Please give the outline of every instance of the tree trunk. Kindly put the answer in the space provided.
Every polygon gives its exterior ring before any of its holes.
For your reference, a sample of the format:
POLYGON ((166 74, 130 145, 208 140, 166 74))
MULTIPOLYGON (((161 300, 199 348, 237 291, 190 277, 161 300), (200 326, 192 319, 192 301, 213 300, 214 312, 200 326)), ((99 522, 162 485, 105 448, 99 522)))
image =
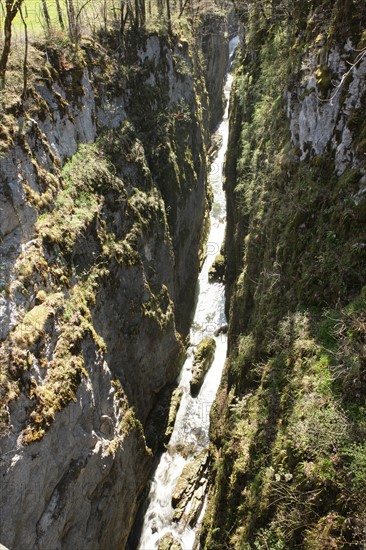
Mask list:
POLYGON ((9 57, 10 53, 12 32, 12 12, 11 7, 7 1, 6 8, 6 14, 4 24, 4 44, 3 49, 0 60, 0 89, 4 89, 5 84, 6 72, 9 57))
POLYGON ((168 25, 168 32, 171 33, 171 15, 170 4, 170 0, 166 0, 167 13, 168 25))
POLYGON ((139 26, 139 0, 135 0, 135 27, 138 28, 139 26))
POLYGON ((77 23, 75 13, 74 4, 73 0, 66 0, 67 10, 68 19, 69 23, 69 32, 70 38, 73 42, 78 43, 78 37, 79 39, 78 32, 77 23))
MULTIPOLYGON (((46 0, 42 0, 42 2, 43 12, 47 28, 49 30, 51 26, 51 21, 48 9, 46 0)), ((21 11, 20 9, 20 14, 23 21, 23 16, 21 11)))
POLYGON ((27 24, 23 15, 22 9, 20 8, 19 10, 20 14, 23 24, 24 28, 25 46, 23 65, 23 89, 21 97, 22 100, 25 100, 27 96, 28 77, 27 73, 28 53, 28 35, 27 24))
POLYGON ((163 14, 163 0, 157 0, 158 6, 158 12, 160 18, 163 14))
POLYGON ((145 0, 140 0, 140 23, 141 27, 145 26, 146 22, 146 9, 145 0))
POLYGON ((121 0, 120 7, 120 34, 122 43, 123 43, 124 37, 124 29, 125 21, 124 16, 125 18, 124 10, 125 4, 125 0, 121 0))
POLYGON ((103 8, 102 10, 103 14, 103 18, 104 30, 106 33, 107 29, 107 23, 108 15, 107 2, 108 1, 104 0, 103 4, 103 8))
POLYGON ((64 31, 65 29, 65 27, 63 19, 62 12, 59 0, 56 0, 56 5, 58 17, 59 22, 61 30, 64 31))

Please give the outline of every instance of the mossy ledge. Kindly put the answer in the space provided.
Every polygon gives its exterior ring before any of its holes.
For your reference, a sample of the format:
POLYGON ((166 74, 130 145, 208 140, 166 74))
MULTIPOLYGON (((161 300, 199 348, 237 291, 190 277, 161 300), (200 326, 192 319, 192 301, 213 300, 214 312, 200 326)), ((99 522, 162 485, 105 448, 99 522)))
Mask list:
POLYGON ((190 382, 190 386, 191 392, 193 396, 197 395, 203 383, 205 377, 213 361, 215 353, 216 346, 216 342, 214 338, 204 338, 197 347, 194 352, 193 362, 192 367, 192 377, 190 382))

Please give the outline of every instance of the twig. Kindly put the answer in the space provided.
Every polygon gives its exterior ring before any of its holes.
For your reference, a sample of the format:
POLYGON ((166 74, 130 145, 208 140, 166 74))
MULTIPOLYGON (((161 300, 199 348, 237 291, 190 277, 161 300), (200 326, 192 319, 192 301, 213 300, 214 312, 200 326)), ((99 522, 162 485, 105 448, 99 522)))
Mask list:
POLYGON ((332 104, 333 106, 333 101, 343 85, 345 80, 352 71, 356 66, 363 58, 366 54, 366 47, 361 50, 359 50, 359 54, 357 55, 355 60, 351 65, 348 71, 345 73, 343 75, 340 82, 332 95, 329 99, 323 99, 319 97, 318 96, 319 101, 325 102, 329 102, 331 106, 332 104))

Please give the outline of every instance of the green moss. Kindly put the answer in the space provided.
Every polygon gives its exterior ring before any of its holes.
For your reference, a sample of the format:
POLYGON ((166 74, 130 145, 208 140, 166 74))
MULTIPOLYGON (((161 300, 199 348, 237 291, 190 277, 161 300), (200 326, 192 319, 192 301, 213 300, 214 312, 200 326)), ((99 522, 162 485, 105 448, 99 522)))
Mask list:
POLYGON ((209 270, 208 277, 210 281, 223 281, 224 279, 225 274, 226 262, 225 257, 221 254, 217 254, 219 255, 216 255, 215 259, 212 265, 209 270))
MULTIPOLYGON (((365 234, 364 201, 360 192, 365 163, 357 150, 366 108, 362 100, 358 110, 350 114, 347 124, 353 136, 354 162, 339 177, 336 173, 333 147, 315 157, 309 145, 306 160, 300 160, 300 152, 290 139, 288 119, 284 115, 286 93, 306 87, 300 64, 315 52, 319 53, 316 77, 319 91, 324 98, 329 95, 332 75, 325 59, 335 37, 342 33, 341 48, 346 38, 340 27, 340 16, 351 3, 313 2, 311 18, 305 4, 293 6, 290 21, 277 22, 275 4, 265 15, 254 5, 246 23, 246 46, 234 86, 225 184, 228 200, 228 223, 225 247, 227 288, 229 300, 229 355, 221 389, 212 410, 211 427, 214 482, 200 541, 203 548, 314 548, 325 547, 344 548, 362 544, 362 529, 365 507, 356 488, 364 475, 362 456, 366 425, 362 381, 365 374, 362 346, 365 330, 363 297, 365 254, 359 238, 365 234), (330 12, 335 26, 330 33, 330 12)), ((345 25, 349 31, 356 21, 352 18, 345 25)))
POLYGON ((44 380, 38 384, 34 381, 31 385, 28 396, 35 401, 35 405, 30 415, 28 424, 23 431, 23 443, 29 444, 42 438, 54 421, 56 412, 61 410, 71 401, 76 401, 76 392, 83 378, 88 376, 84 363, 83 350, 82 344, 88 336, 92 338, 100 352, 106 351, 103 339, 95 332, 89 307, 94 303, 97 279, 104 274, 96 269, 87 280, 74 286, 67 301, 62 293, 48 296, 44 303, 34 308, 25 317, 22 323, 15 328, 11 346, 20 349, 25 346, 32 351, 31 362, 36 361, 43 363, 46 369, 44 380), (53 323, 58 325, 59 334, 54 348, 51 361, 45 360, 38 348, 34 347, 40 338, 47 338, 49 333, 45 331, 45 325, 51 315, 53 315, 53 323), (27 337, 31 333, 31 340, 27 337))
POLYGON ((329 93, 332 88, 332 74, 330 69, 328 65, 323 64, 315 71, 315 75, 319 92, 320 92, 320 96, 324 99, 327 98, 329 93))
POLYGON ((51 213, 40 218, 37 223, 37 229, 40 236, 47 242, 61 245, 66 251, 70 251, 76 241, 102 207, 102 199, 98 194, 103 188, 112 182, 113 177, 107 162, 96 145, 81 145, 79 150, 65 166, 62 173, 63 177, 63 188, 57 196, 54 209, 51 213))
POLYGON ((49 295, 42 304, 36 306, 26 313, 21 322, 16 327, 12 336, 12 340, 16 346, 23 346, 31 348, 46 332, 46 324, 49 318, 54 315, 57 309, 63 301, 63 293, 49 295))
POLYGON ((183 390, 180 386, 173 391, 170 403, 168 418, 167 427, 166 427, 164 440, 166 444, 168 443, 173 431, 176 418, 179 408, 183 394, 183 390))
POLYGON ((4 156, 10 147, 14 144, 13 137, 13 130, 14 132, 16 122, 14 118, 1 112, 0 119, 0 158, 4 156))
POLYGON ((163 285, 159 293, 155 294, 151 293, 151 297, 149 300, 142 304, 143 313, 145 317, 152 319, 156 322, 161 330, 165 330, 166 328, 173 319, 174 305, 169 295, 167 287, 163 285))
POLYGON ((174 539, 174 537, 169 533, 168 533, 162 537, 159 542, 158 549, 159 550, 181 550, 182 548, 180 543, 174 539))

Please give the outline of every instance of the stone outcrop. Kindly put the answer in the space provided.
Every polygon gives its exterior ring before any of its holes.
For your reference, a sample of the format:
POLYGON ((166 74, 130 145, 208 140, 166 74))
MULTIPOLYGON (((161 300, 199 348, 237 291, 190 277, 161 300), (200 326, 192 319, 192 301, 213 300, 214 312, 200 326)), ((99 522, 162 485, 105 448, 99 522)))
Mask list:
POLYGON ((194 353, 193 363, 192 368, 192 377, 190 382, 190 386, 192 395, 196 395, 201 387, 203 383, 205 377, 211 365, 214 358, 216 346, 216 341, 212 338, 204 338, 197 347, 194 353))
POLYGON ((208 450, 204 450, 192 461, 186 464, 181 475, 178 480, 172 496, 172 505, 175 510, 173 520, 181 522, 183 519, 183 523, 192 527, 196 524, 204 503, 208 479, 208 475, 209 455, 208 450))
POLYGON ((175 420, 183 393, 182 388, 178 388, 173 385, 169 385, 164 387, 162 391, 158 394, 157 402, 146 422, 145 429, 145 434, 147 445, 155 452, 164 450, 165 446, 168 444, 173 431, 175 420))
POLYGON ((183 394, 183 390, 181 387, 175 389, 172 395, 172 398, 170 404, 168 418, 167 427, 165 433, 165 444, 168 443, 172 434, 176 418, 181 401, 183 394))
POLYGON ((345 98, 342 93, 344 84, 339 83, 342 76, 346 74, 350 65, 349 59, 354 55, 354 47, 349 38, 342 48, 336 43, 326 52, 326 38, 321 35, 307 61, 307 69, 308 75, 305 82, 297 85, 287 92, 287 115, 289 119, 292 142, 301 148, 301 160, 324 154, 330 149, 334 152, 335 168, 336 173, 339 177, 347 168, 358 165, 359 160, 356 149, 352 146, 354 138, 352 128, 348 122, 349 117, 352 112, 357 113, 362 108, 366 73, 366 56, 360 55, 352 71, 352 82, 347 88, 347 94, 345 98), (322 58, 322 65, 319 67, 317 54, 322 58), (339 89, 331 83, 337 83, 339 89))
POLYGON ((215 259, 212 265, 209 270, 208 277, 210 282, 222 282, 224 279, 226 266, 225 257, 221 254, 217 254, 219 255, 216 255, 215 259))
POLYGON ((181 544, 177 541, 174 538, 170 533, 168 533, 159 541, 158 550, 182 550, 181 544))

